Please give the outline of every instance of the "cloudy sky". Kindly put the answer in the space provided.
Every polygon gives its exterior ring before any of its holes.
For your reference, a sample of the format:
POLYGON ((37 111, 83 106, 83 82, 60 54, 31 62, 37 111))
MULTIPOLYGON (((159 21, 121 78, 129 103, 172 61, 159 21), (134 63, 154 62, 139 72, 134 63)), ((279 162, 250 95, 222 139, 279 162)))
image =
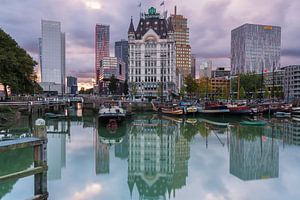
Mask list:
MULTIPOLYGON (((41 19, 46 19, 60 21, 62 24, 62 31, 66 32, 66 39, 67 47, 66 51, 67 75, 72 75, 80 77, 80 82, 90 82, 94 76, 94 28, 96 23, 106 24, 110 25, 111 36, 110 47, 112 56, 114 53, 114 42, 122 38, 127 38, 127 32, 131 16, 133 16, 135 24, 138 24, 139 9, 137 6, 141 1, 143 10, 145 10, 150 6, 154 6, 161 10, 164 8, 159 6, 162 0, 21 0, 0 0, 0 27, 4 29, 8 33, 37 60, 37 54, 38 50, 37 39, 41 34, 41 19)), ((230 42, 230 31, 235 28, 245 23, 256 23, 263 24, 278 25, 282 27, 282 65, 293 64, 300 64, 300 39, 299 41, 300 30, 299 15, 300 5, 300 0, 165 0, 165 6, 172 14, 176 4, 178 13, 187 17, 190 29, 190 39, 192 46, 192 52, 197 55, 197 59, 213 59, 215 66, 229 66, 230 42)))

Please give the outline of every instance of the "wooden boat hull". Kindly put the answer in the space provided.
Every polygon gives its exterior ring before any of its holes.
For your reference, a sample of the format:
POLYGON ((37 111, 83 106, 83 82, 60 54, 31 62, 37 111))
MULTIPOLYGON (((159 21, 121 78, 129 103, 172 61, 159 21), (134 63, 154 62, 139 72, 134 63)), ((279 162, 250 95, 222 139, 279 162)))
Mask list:
POLYGON ((184 113, 182 109, 178 109, 174 110, 175 109, 170 109, 162 108, 161 111, 162 109, 162 113, 172 115, 183 115, 184 113))

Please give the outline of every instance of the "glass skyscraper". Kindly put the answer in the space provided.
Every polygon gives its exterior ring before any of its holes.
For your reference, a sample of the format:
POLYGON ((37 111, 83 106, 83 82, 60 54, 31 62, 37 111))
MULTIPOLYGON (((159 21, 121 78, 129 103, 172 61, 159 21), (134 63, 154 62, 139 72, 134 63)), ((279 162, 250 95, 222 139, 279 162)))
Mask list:
POLYGON ((109 57, 109 45, 110 35, 109 26, 107 25, 97 24, 95 28, 95 61, 96 79, 96 80, 97 85, 99 81, 101 76, 100 67, 100 61, 105 57, 109 57))
POLYGON ((115 42, 115 57, 117 57, 117 58, 122 60, 125 64, 125 68, 126 80, 128 77, 128 41, 121 39, 123 40, 115 42))
POLYGON ((281 40, 281 27, 275 26, 263 25, 249 24, 245 24, 231 31, 231 74, 234 75, 246 73, 251 72, 255 73, 259 73, 275 70, 280 68, 280 62, 281 40))
POLYGON ((61 26, 60 22, 46 20, 42 20, 42 38, 39 39, 40 64, 41 68, 41 85, 45 91, 55 91, 59 94, 64 93, 65 87, 65 33, 61 33, 61 26))

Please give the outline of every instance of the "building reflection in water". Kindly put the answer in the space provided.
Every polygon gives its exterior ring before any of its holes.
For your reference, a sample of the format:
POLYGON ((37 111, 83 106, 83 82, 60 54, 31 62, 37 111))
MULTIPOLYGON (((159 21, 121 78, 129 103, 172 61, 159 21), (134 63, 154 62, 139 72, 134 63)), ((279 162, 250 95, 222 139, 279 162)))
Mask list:
POLYGON ((48 150, 47 151, 48 173, 48 179, 51 180, 57 180, 61 179, 61 175, 62 169, 66 167, 66 140, 69 135, 70 137, 70 121, 64 120, 48 120, 47 123, 48 150))
POLYGON ((296 145, 300 145, 300 122, 294 121, 286 121, 286 120, 276 124, 282 127, 278 127, 281 131, 283 134, 283 139, 285 143, 290 144, 296 145))
POLYGON ((244 181, 262 179, 273 178, 277 178, 279 173, 279 140, 274 138, 273 133, 274 129, 270 127, 259 127, 239 126, 232 129, 230 140, 230 173, 244 181))
POLYGON ((172 192, 175 197, 175 189, 179 189, 186 184, 186 178, 188 174, 189 144, 187 140, 180 134, 180 124, 177 124, 169 120, 164 120, 157 117, 150 118, 134 120, 129 126, 128 132, 129 146, 128 173, 128 183, 131 195, 135 185, 140 195, 140 199, 165 199, 167 195, 171 195, 172 192))

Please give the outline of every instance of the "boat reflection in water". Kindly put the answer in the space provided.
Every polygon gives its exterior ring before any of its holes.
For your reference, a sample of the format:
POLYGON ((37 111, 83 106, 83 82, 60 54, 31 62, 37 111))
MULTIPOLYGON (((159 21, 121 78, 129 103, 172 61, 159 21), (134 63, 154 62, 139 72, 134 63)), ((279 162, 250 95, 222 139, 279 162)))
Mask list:
POLYGON ((129 138, 129 148, 128 171, 128 184, 131 196, 135 185, 139 193, 140 199, 166 199, 166 196, 175 195, 175 190, 181 188, 186 185, 186 180, 188 173, 188 160, 190 156, 190 150, 189 143, 180 133, 180 124, 175 123, 174 121, 166 120, 154 115, 134 120, 130 125, 128 130, 129 138))
POLYGON ((273 129, 269 127, 264 128, 264 127, 238 126, 233 128, 231 132, 230 143, 230 173, 235 176, 242 180, 247 181, 252 180, 274 178, 278 178, 279 172, 279 140, 274 138, 273 129))
POLYGON ((126 134, 126 124, 122 123, 118 124, 113 119, 106 124, 98 123, 98 131, 95 135, 95 143, 96 141, 95 148, 95 154, 96 160, 95 164, 96 174, 105 174, 109 173, 109 150, 112 145, 117 145, 122 143, 126 134))

